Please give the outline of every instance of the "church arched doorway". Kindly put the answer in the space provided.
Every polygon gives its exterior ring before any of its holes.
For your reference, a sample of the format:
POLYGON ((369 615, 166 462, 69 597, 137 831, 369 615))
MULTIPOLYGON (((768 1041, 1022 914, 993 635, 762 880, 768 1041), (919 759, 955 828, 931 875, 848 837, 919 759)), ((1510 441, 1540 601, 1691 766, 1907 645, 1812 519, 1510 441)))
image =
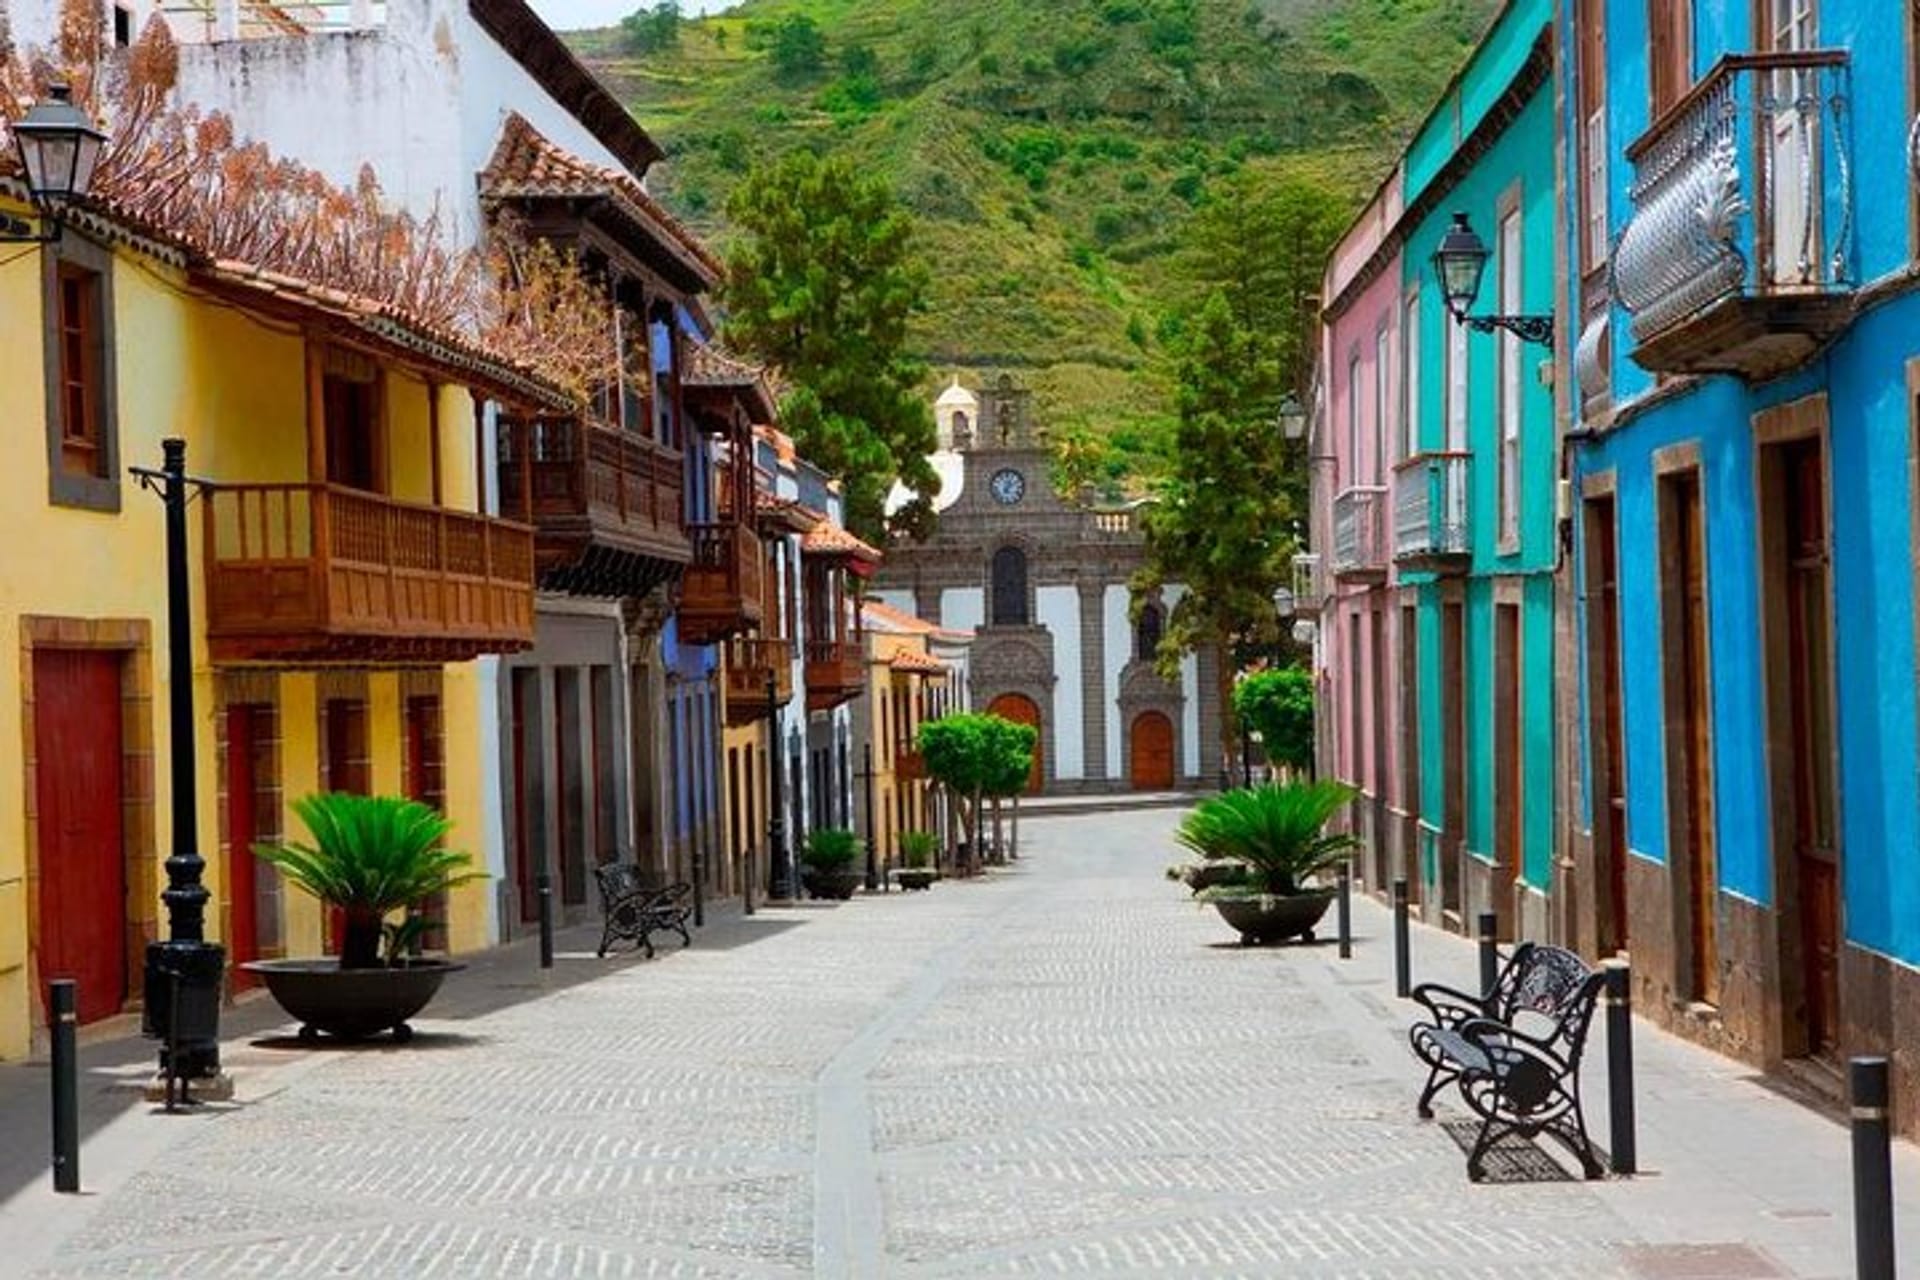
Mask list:
POLYGON ((1131 784, 1134 790, 1149 791, 1171 790, 1174 784, 1174 736, 1172 723, 1166 715, 1157 711, 1143 711, 1133 720, 1130 732, 1131 756, 1131 784))
MULTIPOLYGON (((1039 708, 1029 697, 1009 692, 996 697, 987 708, 988 713, 1012 722, 1031 726, 1039 733, 1044 733, 1039 708)), ((1042 755, 1044 737, 1036 741, 1027 791, 1031 794, 1039 794, 1045 776, 1042 755)))

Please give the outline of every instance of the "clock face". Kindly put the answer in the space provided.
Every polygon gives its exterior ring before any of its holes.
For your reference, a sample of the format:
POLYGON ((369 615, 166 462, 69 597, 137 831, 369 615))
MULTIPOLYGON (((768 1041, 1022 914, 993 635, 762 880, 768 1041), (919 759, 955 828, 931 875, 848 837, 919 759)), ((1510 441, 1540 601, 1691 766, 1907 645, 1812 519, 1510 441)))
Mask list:
POLYGON ((989 487, 992 495, 998 502, 1007 505, 1014 505, 1022 500, 1025 490, 1025 480, 1020 472, 1010 469, 1003 469, 996 472, 991 478, 989 487))

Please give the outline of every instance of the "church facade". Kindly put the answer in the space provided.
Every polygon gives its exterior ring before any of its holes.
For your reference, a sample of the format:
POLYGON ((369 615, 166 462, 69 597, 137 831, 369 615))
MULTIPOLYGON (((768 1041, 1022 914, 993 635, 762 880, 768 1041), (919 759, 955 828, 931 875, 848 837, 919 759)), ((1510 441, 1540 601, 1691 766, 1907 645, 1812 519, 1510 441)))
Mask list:
POLYGON ((1160 676, 1151 658, 1181 587, 1168 586, 1132 617, 1129 581, 1144 561, 1144 536, 1137 507, 1093 507, 1056 492, 1051 481, 1051 454, 1043 429, 1033 419, 1031 395, 1003 375, 980 396, 955 382, 935 403, 940 445, 932 460, 941 478, 937 530, 926 542, 896 544, 874 580, 874 596, 949 630, 974 632, 966 699, 970 707, 1036 726, 1041 738, 1032 791, 1049 794, 1186 789, 1213 785, 1223 768, 1216 653, 1187 655, 1175 681, 1160 676))

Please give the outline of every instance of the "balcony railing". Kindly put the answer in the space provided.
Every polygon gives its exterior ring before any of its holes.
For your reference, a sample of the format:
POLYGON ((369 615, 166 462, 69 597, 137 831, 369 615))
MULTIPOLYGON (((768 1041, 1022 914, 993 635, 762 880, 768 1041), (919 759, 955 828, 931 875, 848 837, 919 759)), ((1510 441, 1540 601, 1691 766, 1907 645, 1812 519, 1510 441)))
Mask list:
POLYGON ((677 615, 680 639, 691 644, 712 644, 760 625, 763 614, 763 548, 751 526, 730 520, 689 526, 693 557, 683 580, 681 604, 677 615))
POLYGON ((640 595, 692 557, 683 524, 684 480, 681 455, 647 438, 596 423, 574 420, 502 424, 499 472, 501 507, 509 512, 529 511, 538 532, 537 551, 542 584, 552 589, 603 595, 640 595))
POLYGON ((1729 55, 1626 151, 1636 171, 1631 190, 1634 210, 1614 253, 1614 287, 1621 304, 1632 314, 1635 362, 1656 372, 1728 371, 1757 377, 1777 373, 1807 358, 1849 319, 1856 284, 1849 58, 1844 50, 1729 55))
POLYGON ((1438 451, 1412 455, 1396 467, 1394 478, 1394 556, 1397 565, 1404 570, 1441 573, 1464 570, 1471 558, 1468 475, 1469 453, 1438 451))
POLYGON ((267 0, 163 0, 158 7, 176 43, 190 43, 296 37, 308 35, 362 31, 385 26, 387 12, 386 0, 297 0, 278 4, 267 0))
POLYGON ((444 662, 528 648, 533 641, 534 533, 525 525, 390 498, 334 485, 295 484, 222 485, 208 492, 203 504, 209 641, 214 659, 223 662, 444 662))
POLYGON ((809 710, 825 710, 855 698, 865 690, 867 676, 863 640, 809 642, 806 646, 805 672, 809 710))
POLYGON ((728 640, 726 658, 727 718, 730 725, 740 726, 768 718, 768 681, 771 676, 774 703, 784 706, 792 695, 792 646, 788 640, 741 635, 728 640))
POLYGON ((1343 491, 1335 497, 1333 509, 1334 542, 1332 568, 1337 580, 1383 579, 1386 571, 1384 525, 1384 501, 1387 490, 1380 486, 1356 486, 1343 491))

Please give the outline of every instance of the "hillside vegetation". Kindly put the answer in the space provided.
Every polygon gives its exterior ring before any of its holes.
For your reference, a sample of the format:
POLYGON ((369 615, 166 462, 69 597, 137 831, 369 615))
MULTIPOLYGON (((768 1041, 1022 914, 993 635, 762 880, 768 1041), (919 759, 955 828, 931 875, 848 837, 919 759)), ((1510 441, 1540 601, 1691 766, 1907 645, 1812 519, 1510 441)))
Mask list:
POLYGON ((1193 289, 1181 253, 1192 214, 1236 175, 1306 177, 1356 207, 1457 68, 1494 8, 1494 0, 750 0, 724 15, 675 23, 661 18, 570 37, 670 152, 649 181, 675 211, 726 247, 723 213, 731 189, 756 162, 801 145, 848 156, 887 177, 922 220, 922 246, 934 273, 932 307, 916 324, 916 340, 935 370, 1010 368, 1037 390, 1051 426, 1096 428, 1151 449, 1170 411, 1163 347, 1193 289))

